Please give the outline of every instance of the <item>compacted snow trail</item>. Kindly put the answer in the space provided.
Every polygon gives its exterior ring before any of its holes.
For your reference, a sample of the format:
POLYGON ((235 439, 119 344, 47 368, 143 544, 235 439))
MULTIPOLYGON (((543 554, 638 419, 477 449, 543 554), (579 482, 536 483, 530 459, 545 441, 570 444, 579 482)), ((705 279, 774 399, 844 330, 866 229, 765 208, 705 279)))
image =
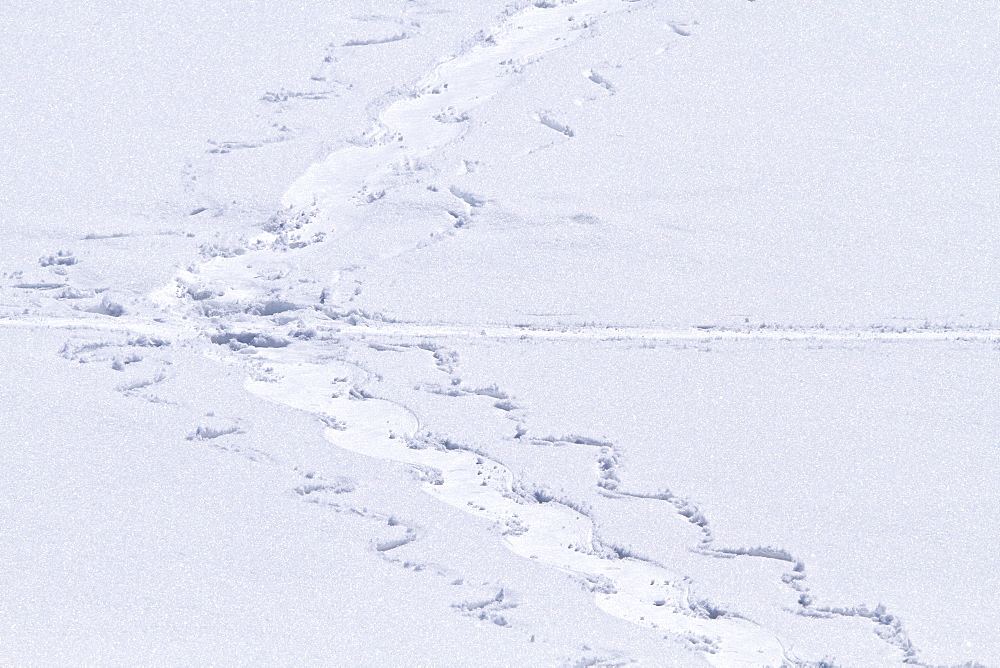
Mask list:
MULTIPOLYGON (((568 45, 586 32, 592 17, 619 9, 628 4, 625 0, 580 0, 576 2, 538 2, 515 14, 500 28, 461 55, 441 63, 427 78, 415 86, 412 95, 395 101, 379 115, 376 127, 359 146, 349 146, 332 153, 322 162, 314 165, 285 192, 283 219, 250 241, 250 252, 233 257, 216 257, 192 270, 181 271, 174 283, 153 295, 156 301, 167 308, 173 298, 206 294, 205 285, 223 285, 227 301, 252 299, 255 292, 263 292, 259 272, 247 272, 248 263, 263 263, 287 272, 294 262, 273 255, 272 251, 293 251, 341 236, 350 230, 357 215, 357 203, 373 202, 385 195, 384 182, 394 174, 411 170, 421 157, 442 148, 464 134, 468 112, 498 94, 507 84, 505 77, 554 50, 568 45)), ((471 208, 483 204, 473 195, 451 187, 457 206, 471 208)))
POLYGON ((271 377, 267 380, 247 380, 247 388, 263 397, 317 415, 336 426, 326 429, 326 438, 335 445, 360 454, 410 465, 422 472, 424 490, 448 504, 500 527, 512 552, 579 576, 591 583, 599 607, 611 615, 679 637, 703 652, 711 664, 718 666, 779 666, 792 663, 780 641, 761 626, 740 618, 717 615, 689 598, 690 583, 686 577, 647 560, 618 557, 594 540, 592 519, 557 501, 540 502, 515 490, 515 479, 506 467, 473 452, 414 439, 419 426, 413 413, 389 401, 375 399, 359 400, 348 391, 364 374, 354 366, 334 361, 315 363, 277 349, 259 353, 271 377))
MULTIPOLYGON (((390 105, 380 116, 377 128, 367 137, 367 145, 348 148, 331 154, 325 161, 313 166, 286 191, 283 203, 289 207, 304 209, 315 206, 318 213, 308 227, 299 233, 299 238, 337 232, 338 213, 352 206, 352 199, 360 193, 378 197, 380 179, 392 174, 391 166, 414 161, 463 135, 468 112, 487 101, 505 87, 504 72, 527 65, 553 50, 567 45, 585 32, 591 16, 621 7, 622 0, 580 0, 560 3, 538 2, 516 15, 499 31, 492 34, 484 43, 453 59, 444 62, 415 87, 414 94, 390 105)), ((454 190, 453 195, 472 206, 476 205, 470 196, 454 190)))

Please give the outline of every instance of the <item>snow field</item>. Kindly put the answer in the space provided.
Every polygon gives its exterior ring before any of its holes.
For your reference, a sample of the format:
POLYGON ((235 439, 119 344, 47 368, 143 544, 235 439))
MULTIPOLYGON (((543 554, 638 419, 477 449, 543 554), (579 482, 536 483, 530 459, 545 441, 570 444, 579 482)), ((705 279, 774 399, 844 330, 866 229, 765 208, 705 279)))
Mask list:
POLYGON ((2 177, 6 243, 0 275, 6 475, 5 581, 13 584, 0 612, 13 640, 0 654, 16 661, 190 661, 454 662, 475 664, 878 665, 996 660, 998 650, 993 551, 997 323, 994 89, 985 87, 999 52, 988 8, 938 5, 916 14, 854 2, 804 8, 756 3, 584 1, 462 5, 445 0, 282 10, 233 0, 208 13, 195 5, 168 19, 164 8, 118 13, 74 6, 5 26, 21 94, 0 100, 17 124, 2 177), (41 73, 26 64, 33 44, 62 64, 41 73), (93 122, 106 108, 117 124, 93 122))

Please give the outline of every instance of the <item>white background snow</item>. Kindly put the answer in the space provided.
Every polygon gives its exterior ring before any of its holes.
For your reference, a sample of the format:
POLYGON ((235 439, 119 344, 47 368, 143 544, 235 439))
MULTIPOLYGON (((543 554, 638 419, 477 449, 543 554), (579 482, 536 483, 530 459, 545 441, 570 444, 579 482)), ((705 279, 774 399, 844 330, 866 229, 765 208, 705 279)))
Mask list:
POLYGON ((913 3, 656 0, 213 2, 5 1, 0 29, 0 473, 0 661, 7 663, 272 663, 520 665, 1000 665, 1000 498, 994 481, 1000 465, 1000 216, 1000 4, 939 1, 913 3))

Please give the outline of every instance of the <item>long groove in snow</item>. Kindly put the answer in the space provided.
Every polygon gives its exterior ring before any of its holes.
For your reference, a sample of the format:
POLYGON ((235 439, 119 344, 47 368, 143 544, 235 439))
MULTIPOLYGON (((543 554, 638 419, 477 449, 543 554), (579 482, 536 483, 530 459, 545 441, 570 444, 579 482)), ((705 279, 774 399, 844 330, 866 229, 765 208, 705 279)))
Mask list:
POLYGON ((886 330, 877 328, 842 328, 786 327, 740 329, 690 327, 684 328, 596 327, 541 328, 486 325, 446 325, 411 323, 370 322, 365 324, 339 325, 334 328, 340 335, 443 338, 469 339, 473 338, 571 340, 703 341, 712 340, 748 340, 855 341, 973 341, 1000 342, 1000 330, 975 328, 886 330))
POLYGON ((325 429, 325 437, 336 446, 370 457, 394 461, 432 472, 431 481, 422 484, 425 491, 450 505, 502 528, 507 546, 518 555, 581 576, 594 584, 597 605, 604 611, 627 621, 695 640, 711 649, 704 655, 715 666, 781 666, 790 662, 780 641, 764 629, 744 619, 725 617, 710 619, 699 614, 688 598, 688 586, 684 577, 650 561, 604 556, 596 547, 590 518, 560 503, 532 503, 514 492, 512 474, 505 466, 469 451, 411 447, 409 439, 420 427, 413 413, 391 402, 377 399, 355 400, 348 395, 330 396, 331 377, 356 377, 359 371, 342 362, 312 363, 271 348, 259 354, 277 380, 247 380, 247 389, 269 400, 325 417, 341 426, 325 429))
MULTIPOLYGON (((649 328, 609 326, 552 328, 485 325, 450 325, 375 321, 364 324, 319 323, 315 329, 345 337, 410 337, 417 338, 577 340, 616 341, 757 341, 904 342, 977 342, 1000 343, 1000 329, 968 328, 887 330, 876 328, 844 328, 776 327, 764 329, 742 329, 682 327, 672 328, 649 328)), ((132 318, 112 319, 106 316, 82 314, 78 316, 0 316, 0 327, 31 328, 81 329, 129 332, 183 339, 197 337, 205 333, 190 323, 181 325, 160 320, 132 318)), ((274 327, 267 323, 254 323, 255 329, 268 329, 274 327)))

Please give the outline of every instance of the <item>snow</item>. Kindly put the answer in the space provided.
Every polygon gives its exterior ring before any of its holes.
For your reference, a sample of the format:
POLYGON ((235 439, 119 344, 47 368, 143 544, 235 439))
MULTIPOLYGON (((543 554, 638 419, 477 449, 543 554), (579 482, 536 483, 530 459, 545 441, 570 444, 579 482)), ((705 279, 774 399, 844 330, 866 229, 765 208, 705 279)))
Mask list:
POLYGON ((799 7, 770 2, 575 0, 461 3, 451 0, 279 3, 227 0, 221 3, 17 3, 0 33, 6 82, 0 112, 15 121, 4 138, 0 191, 0 458, 0 658, 7 662, 212 662, 453 663, 463 665, 926 665, 1000 662, 996 535, 1000 387, 993 372, 1000 345, 997 161, 1000 144, 996 7, 939 1, 904 10, 852 0, 799 7))

